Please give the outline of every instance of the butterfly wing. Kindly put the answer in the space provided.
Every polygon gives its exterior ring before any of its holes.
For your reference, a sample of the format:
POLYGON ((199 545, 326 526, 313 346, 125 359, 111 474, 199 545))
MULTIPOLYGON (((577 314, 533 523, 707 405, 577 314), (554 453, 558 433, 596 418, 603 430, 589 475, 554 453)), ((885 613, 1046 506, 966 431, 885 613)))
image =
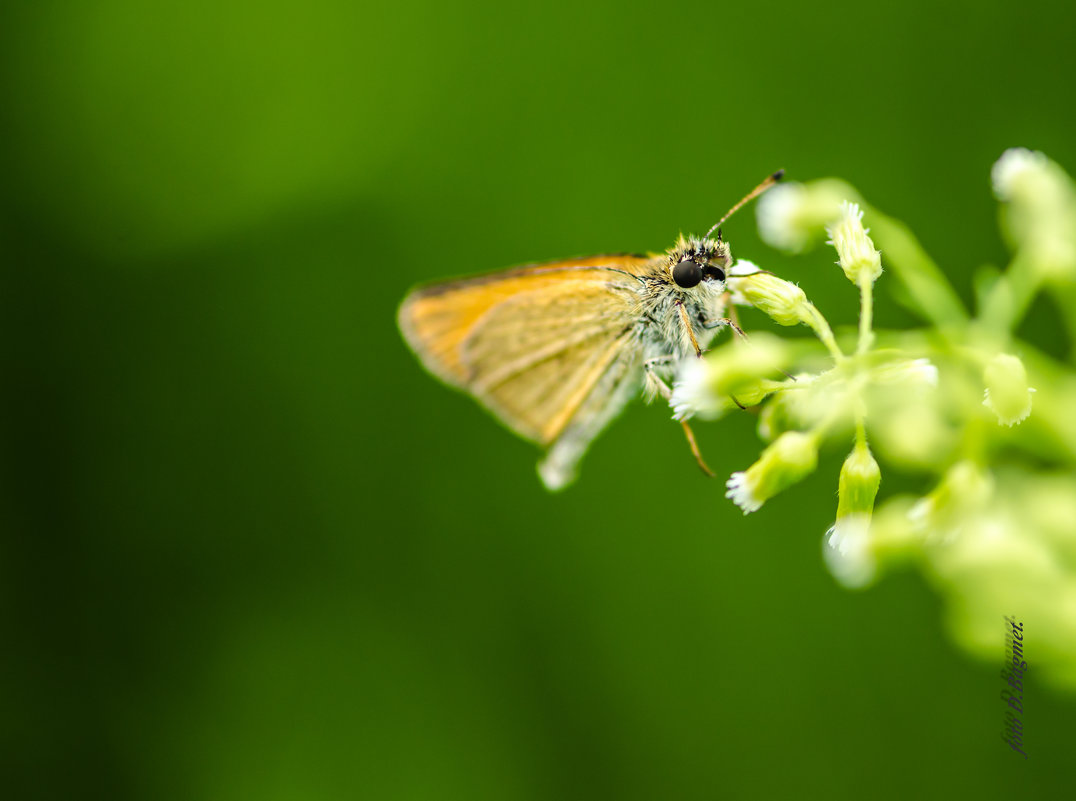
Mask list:
POLYGON ((547 484, 564 485, 590 441, 638 389, 639 355, 631 333, 638 316, 640 283, 637 276, 649 259, 638 256, 602 256, 531 267, 419 289, 407 297, 398 319, 405 338, 429 370, 451 384, 470 392, 516 433, 550 449, 550 457, 558 453, 559 474, 569 475, 566 481, 552 481, 542 472, 547 484))

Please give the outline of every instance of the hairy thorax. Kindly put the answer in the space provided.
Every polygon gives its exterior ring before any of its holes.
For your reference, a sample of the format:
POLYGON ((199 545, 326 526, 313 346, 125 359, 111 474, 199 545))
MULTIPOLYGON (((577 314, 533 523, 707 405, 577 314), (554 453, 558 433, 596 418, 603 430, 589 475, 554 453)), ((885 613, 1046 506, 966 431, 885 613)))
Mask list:
POLYGON ((721 325, 725 312, 725 282, 721 280, 704 280, 694 287, 684 288, 677 285, 671 276, 671 266, 690 255, 719 264, 729 261, 727 245, 710 241, 682 240, 669 253, 652 259, 640 276, 636 336, 643 346, 643 360, 662 363, 655 366, 670 368, 683 357, 696 357, 696 344, 704 351, 721 325))

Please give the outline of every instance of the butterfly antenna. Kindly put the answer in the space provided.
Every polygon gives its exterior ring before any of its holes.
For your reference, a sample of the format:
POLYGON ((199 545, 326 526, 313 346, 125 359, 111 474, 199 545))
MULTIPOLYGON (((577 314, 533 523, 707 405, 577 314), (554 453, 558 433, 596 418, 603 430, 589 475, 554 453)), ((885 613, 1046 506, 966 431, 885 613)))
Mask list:
POLYGON ((785 174, 783 168, 769 176, 736 204, 713 226, 709 230, 704 238, 708 239, 715 229, 719 229, 722 224, 744 205, 764 192, 781 180, 785 174))

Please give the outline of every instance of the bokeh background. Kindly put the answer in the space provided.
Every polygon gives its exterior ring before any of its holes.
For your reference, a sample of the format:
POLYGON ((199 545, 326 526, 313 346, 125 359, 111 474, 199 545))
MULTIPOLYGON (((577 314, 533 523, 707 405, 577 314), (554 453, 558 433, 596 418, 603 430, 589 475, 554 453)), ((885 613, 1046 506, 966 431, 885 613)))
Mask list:
MULTIPOLYGON (((746 519, 698 474, 677 428, 660 407, 633 406, 593 447, 576 487, 551 497, 534 475, 535 451, 421 371, 394 329, 397 303, 415 282, 584 253, 665 249, 680 230, 702 231, 759 179, 780 166, 801 180, 836 174, 852 182, 878 207, 909 222, 968 299, 973 268, 1004 262, 988 168, 1006 146, 1029 145, 1076 169, 1074 5, 1060 2, 753 3, 314 1, 6 2, 0 11, 0 249, 5 398, 0 566, 0 792, 6 797, 145 799, 615 799, 801 797, 1056 797, 1068 783, 1075 702, 1036 682, 1031 634, 1025 762, 1001 743, 1000 664, 972 662, 946 639, 939 601, 916 574, 893 575, 866 593, 840 590, 820 561, 820 537, 833 518, 840 453, 827 453, 817 474, 746 519)), ((833 323, 854 323, 856 296, 825 252, 789 261, 761 246, 748 212, 724 228, 735 252, 800 282, 833 323)), ((720 474, 747 466, 760 448, 748 414, 697 428, 703 450, 720 474)), ((1056 311, 1043 302, 1022 333, 1048 352, 1058 340, 1056 311)), ((911 324, 882 284, 875 318, 881 327, 911 324)), ((887 476, 882 493, 916 487, 913 477, 887 476)))

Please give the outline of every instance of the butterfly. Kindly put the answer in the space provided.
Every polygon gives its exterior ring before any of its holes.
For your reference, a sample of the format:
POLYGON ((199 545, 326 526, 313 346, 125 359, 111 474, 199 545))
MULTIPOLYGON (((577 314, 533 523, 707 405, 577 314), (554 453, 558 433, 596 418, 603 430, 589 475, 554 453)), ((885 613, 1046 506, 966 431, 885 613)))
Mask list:
MULTIPOLYGON (((739 328, 725 313, 731 309, 725 279, 733 261, 729 245, 722 239, 720 227, 733 213, 781 179, 784 171, 777 171, 744 197, 702 237, 683 237, 663 254, 615 254, 563 260, 419 287, 408 293, 398 311, 398 324, 404 339, 430 373, 473 396, 509 429, 546 450, 537 470, 547 489, 561 489, 575 479, 579 463, 591 442, 638 394, 670 396, 669 381, 683 359, 700 357, 720 327, 739 328)), ((681 423, 700 468, 710 475, 686 420, 681 423)))

